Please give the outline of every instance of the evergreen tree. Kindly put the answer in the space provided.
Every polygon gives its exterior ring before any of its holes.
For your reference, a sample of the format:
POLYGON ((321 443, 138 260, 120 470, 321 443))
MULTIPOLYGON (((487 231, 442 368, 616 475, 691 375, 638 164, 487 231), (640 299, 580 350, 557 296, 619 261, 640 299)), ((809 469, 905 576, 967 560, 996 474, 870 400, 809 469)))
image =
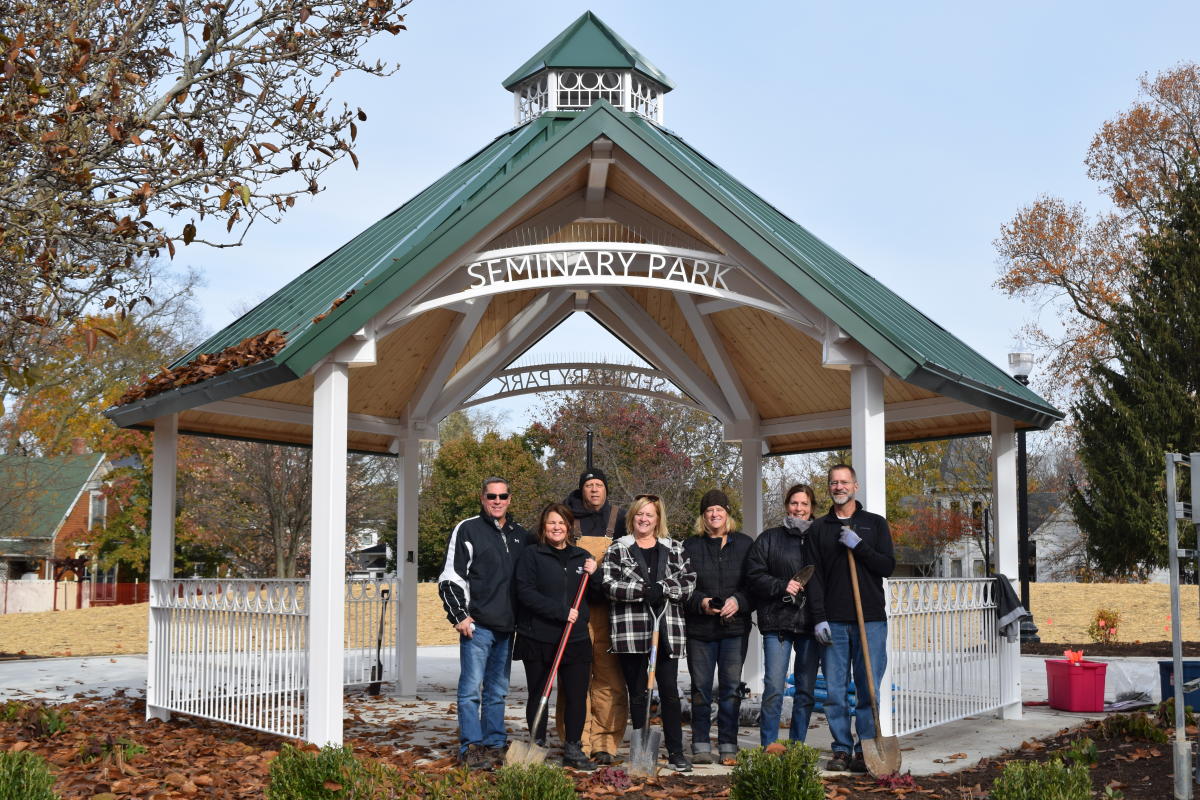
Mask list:
POLYGON ((1164 453, 1200 451, 1200 232, 1200 175, 1194 162, 1177 190, 1162 205, 1158 227, 1139 241, 1144 263, 1136 272, 1129 300, 1116 304, 1111 333, 1115 348, 1112 362, 1092 364, 1091 379, 1074 408, 1080 446, 1079 457, 1086 472, 1086 482, 1071 484, 1071 502, 1077 520, 1086 537, 1088 558, 1101 573, 1111 576, 1136 576, 1167 563, 1164 453))

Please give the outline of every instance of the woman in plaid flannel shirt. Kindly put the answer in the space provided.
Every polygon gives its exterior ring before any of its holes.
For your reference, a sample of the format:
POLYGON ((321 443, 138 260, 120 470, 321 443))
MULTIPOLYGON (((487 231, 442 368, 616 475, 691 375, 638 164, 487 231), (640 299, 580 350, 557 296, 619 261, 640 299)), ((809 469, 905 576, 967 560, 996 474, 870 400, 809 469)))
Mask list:
POLYGON ((617 540, 609 549, 602 563, 601 578, 603 589, 612 602, 610 617, 612 651, 617 654, 630 696, 630 713, 636 737, 645 719, 648 696, 646 683, 654 615, 662 614, 656 674, 664 736, 670 766, 677 771, 690 771, 691 765, 683 751, 681 711, 677 682, 678 662, 685 652, 686 636, 682 604, 694 590, 696 578, 684 556, 681 544, 671 539, 667 529, 665 507, 656 495, 639 495, 628 510, 626 528, 630 533, 617 540))

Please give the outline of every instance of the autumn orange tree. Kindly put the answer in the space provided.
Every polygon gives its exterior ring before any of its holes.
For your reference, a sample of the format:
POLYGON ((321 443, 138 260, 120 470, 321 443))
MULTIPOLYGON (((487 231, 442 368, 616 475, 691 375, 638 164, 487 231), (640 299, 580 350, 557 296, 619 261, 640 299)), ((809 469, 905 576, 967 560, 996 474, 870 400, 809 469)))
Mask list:
POLYGON ((1115 324, 1114 306, 1128 296, 1132 274, 1144 258, 1137 246, 1138 236, 1154 232, 1158 224, 1155 211, 1180 184, 1183 166, 1200 151, 1200 65, 1186 62, 1153 77, 1142 76, 1139 98, 1126 110, 1104 124, 1091 142, 1085 160, 1088 175, 1111 201, 1114 209, 1091 216, 1082 204, 1041 195, 1004 225, 995 243, 1003 270, 995 285, 1009 295, 1044 303, 1055 310, 1062 331, 1049 331, 1035 322, 1026 328, 1032 343, 1048 357, 1048 374, 1056 375, 1055 386, 1069 394, 1086 382, 1091 360, 1107 361, 1112 355, 1111 327, 1115 324))
POLYGON ((402 31, 405 0, 225 0, 91 0, 67 3, 50 0, 0 2, 0 344, 0 377, 7 385, 24 383, 26 338, 70 327, 74 320, 100 312, 125 312, 150 300, 151 258, 174 254, 179 244, 237 245, 256 219, 277 220, 302 194, 319 192, 321 173, 345 157, 358 164, 352 146, 365 112, 333 105, 331 84, 346 71, 385 75, 391 66, 366 60, 361 53, 374 36, 402 31))

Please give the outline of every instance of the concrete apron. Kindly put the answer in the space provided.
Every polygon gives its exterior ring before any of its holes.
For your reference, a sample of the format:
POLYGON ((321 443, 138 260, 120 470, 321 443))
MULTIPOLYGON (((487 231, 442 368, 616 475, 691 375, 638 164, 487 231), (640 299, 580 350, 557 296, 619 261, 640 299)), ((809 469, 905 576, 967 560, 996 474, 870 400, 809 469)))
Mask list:
MULTIPOLYGON (((457 727, 454 710, 458 661, 457 646, 418 647, 417 698, 393 696, 386 691, 379 697, 369 697, 359 688, 347 692, 347 735, 394 742, 396 746, 429 748, 431 758, 454 753, 457 727)), ((1003 720, 992 714, 964 719, 900 738, 904 771, 917 775, 955 771, 1014 749, 1029 739, 1046 737, 1104 714, 1067 713, 1042 706, 1025 706, 1022 720, 1003 720)), ((0 699, 40 698, 49 702, 65 702, 79 694, 106 696, 123 689, 131 696, 142 696, 145 687, 146 655, 47 659, 0 662, 0 699)), ((1112 700, 1123 687, 1154 687, 1151 698, 1158 701, 1158 658, 1132 658, 1124 659, 1092 659, 1109 662, 1105 700, 1112 700)), ((527 693, 523 668, 516 662, 513 669, 506 714, 511 737, 527 737, 524 710, 527 693)), ((1023 698, 1027 703, 1047 700, 1044 656, 1022 657, 1023 698)), ((814 714, 806 742, 822 751, 822 765, 829 754, 830 736, 823 715, 814 714)), ((760 739, 756 724, 739 728, 740 747, 757 748, 760 739)), ((717 764, 695 766, 696 775, 727 774, 731 768, 717 764)), ((686 705, 689 690, 686 665, 680 664, 681 694, 686 705)), ((551 756, 559 754, 551 725, 551 756)), ((790 719, 790 700, 785 700, 783 721, 790 719)), ((690 745, 690 730, 685 724, 685 746, 690 745)), ((715 713, 712 739, 715 751, 715 713)))

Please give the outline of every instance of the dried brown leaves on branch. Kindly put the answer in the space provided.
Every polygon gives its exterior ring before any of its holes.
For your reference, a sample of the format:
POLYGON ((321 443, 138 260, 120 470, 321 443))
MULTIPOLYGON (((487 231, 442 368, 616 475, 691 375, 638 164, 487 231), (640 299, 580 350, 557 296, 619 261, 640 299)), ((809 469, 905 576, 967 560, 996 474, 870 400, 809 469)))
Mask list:
POLYGON ((0 365, 20 366, 14 355, 30 327, 54 328, 90 309, 125 310, 143 301, 150 274, 143 256, 174 255, 180 244, 236 245, 256 219, 278 220, 301 194, 318 193, 321 173, 345 157, 358 164, 352 148, 365 112, 332 103, 331 84, 347 70, 384 76, 393 70, 388 64, 367 62, 361 53, 374 36, 403 31, 405 0, 230 0, 221 4, 201 0, 0 0, 0 267, 0 318, 4 323, 0 365))
POLYGON ((1069 391, 1080 386, 1092 358, 1106 359, 1110 352, 1109 326, 1113 323, 1112 304, 1128 295, 1132 268, 1140 257, 1135 246, 1137 235, 1155 230, 1157 208, 1180 180, 1183 165, 1200 153, 1200 65, 1186 62, 1158 75, 1141 77, 1141 96, 1131 107, 1104 124, 1093 140, 1084 159, 1088 176, 1097 182, 1116 210, 1090 218, 1083 205, 1044 195, 1016 213, 995 242, 1002 270, 996 285, 1007 294, 1032 300, 1051 308, 1062 331, 1048 331, 1037 321, 1026 328, 1031 344, 1050 358, 1046 374, 1054 375, 1054 384, 1069 391))

